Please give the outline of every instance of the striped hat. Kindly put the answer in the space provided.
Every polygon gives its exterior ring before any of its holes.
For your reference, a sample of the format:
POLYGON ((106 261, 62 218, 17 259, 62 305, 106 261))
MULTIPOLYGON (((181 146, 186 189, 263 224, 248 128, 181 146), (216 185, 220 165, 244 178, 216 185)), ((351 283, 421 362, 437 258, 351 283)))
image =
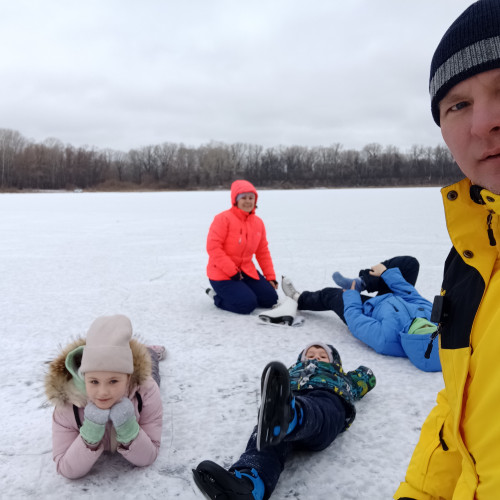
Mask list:
POLYGON ((453 86, 472 76, 493 69, 500 68, 500 0, 479 0, 464 11, 447 30, 440 42, 434 54, 431 65, 429 88, 431 99, 431 109, 434 120, 439 127, 440 123, 439 103, 453 86))

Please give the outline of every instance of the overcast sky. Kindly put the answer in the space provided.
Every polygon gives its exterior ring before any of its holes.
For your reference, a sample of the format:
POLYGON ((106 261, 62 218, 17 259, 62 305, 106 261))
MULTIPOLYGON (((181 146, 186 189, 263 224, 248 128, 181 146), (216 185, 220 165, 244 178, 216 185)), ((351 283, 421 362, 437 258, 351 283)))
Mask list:
POLYGON ((196 146, 212 141, 260 144, 266 147, 282 145, 325 146, 336 143, 355 150, 374 142, 406 150, 414 144, 433 146, 443 143, 438 128, 431 119, 428 91, 429 66, 435 47, 450 24, 472 1, 466 0, 67 0, 0 0, 0 128, 13 129, 37 143, 51 137, 76 146, 84 145, 123 150, 167 142, 196 146))

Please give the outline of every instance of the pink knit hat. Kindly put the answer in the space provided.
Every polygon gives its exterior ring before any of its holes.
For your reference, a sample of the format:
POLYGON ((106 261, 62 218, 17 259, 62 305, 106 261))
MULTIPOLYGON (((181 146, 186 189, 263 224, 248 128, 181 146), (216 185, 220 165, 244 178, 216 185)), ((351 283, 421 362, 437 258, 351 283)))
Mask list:
POLYGON ((94 371, 103 371, 116 372, 130 374, 133 372, 133 356, 130 346, 130 342, 132 335, 132 326, 129 318, 123 315, 116 315, 112 316, 103 316, 98 318, 93 322, 88 331, 80 368, 80 372, 83 373, 94 371))

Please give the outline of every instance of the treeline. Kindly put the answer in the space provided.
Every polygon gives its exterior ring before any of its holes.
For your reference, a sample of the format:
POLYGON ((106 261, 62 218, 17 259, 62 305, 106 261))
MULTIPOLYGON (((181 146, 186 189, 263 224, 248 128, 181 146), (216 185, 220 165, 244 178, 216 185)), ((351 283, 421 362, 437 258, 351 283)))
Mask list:
POLYGON ((126 152, 90 147, 77 147, 66 145, 56 139, 48 139, 40 143, 33 142, 14 130, 0 129, 0 190, 120 189, 207 189, 227 186, 236 178, 245 178, 260 187, 289 188, 308 187, 337 187, 443 185, 458 180, 462 175, 445 146, 428 147, 414 146, 406 153, 393 146, 384 147, 378 144, 368 144, 362 150, 344 149, 341 144, 319 147, 285 146, 265 148, 259 145, 239 143, 235 144, 211 143, 195 147, 172 143, 146 146, 126 152))

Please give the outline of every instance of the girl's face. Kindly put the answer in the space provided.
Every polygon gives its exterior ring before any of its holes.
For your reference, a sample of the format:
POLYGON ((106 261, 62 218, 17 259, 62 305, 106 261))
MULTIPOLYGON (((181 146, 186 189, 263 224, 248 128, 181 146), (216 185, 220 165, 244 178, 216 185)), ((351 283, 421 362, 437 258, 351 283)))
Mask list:
POLYGON ((255 194, 253 193, 247 193, 239 199, 237 203, 237 207, 246 212, 251 213, 255 206, 255 194))
POLYGON ((127 395, 130 376, 124 373, 100 371, 94 371, 86 373, 84 377, 87 395, 90 401, 94 403, 99 409, 109 409, 122 398, 127 395))
POLYGON ((315 360, 328 363, 330 362, 329 357, 325 349, 319 346, 312 346, 307 350, 306 355, 306 359, 311 360, 315 360))

